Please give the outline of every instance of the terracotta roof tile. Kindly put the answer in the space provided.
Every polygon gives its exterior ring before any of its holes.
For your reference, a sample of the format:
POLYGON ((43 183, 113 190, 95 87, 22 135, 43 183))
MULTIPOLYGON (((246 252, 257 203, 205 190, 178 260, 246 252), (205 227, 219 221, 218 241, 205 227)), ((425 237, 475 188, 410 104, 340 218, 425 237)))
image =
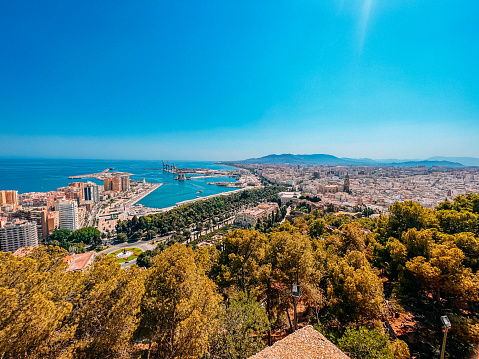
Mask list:
POLYGON ((349 357, 311 326, 306 326, 274 344, 251 357, 248 359, 349 359, 349 357))

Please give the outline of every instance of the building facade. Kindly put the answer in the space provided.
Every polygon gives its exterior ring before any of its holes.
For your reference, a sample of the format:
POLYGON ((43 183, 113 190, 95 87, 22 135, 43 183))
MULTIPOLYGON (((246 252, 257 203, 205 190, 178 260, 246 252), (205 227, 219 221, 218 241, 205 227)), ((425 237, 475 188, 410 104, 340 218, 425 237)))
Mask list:
POLYGON ((89 182, 85 188, 84 186, 84 197, 85 201, 92 201, 92 203, 95 203, 99 201, 99 190, 98 185, 95 184, 91 182, 89 182))
POLYGON ((0 230, 0 251, 13 253, 22 247, 38 247, 37 226, 35 222, 30 222, 23 220, 18 220, 13 222, 5 224, 0 230))
POLYGON ((130 189, 130 183, 129 176, 122 176, 121 179, 121 190, 125 192, 129 191, 130 189))
POLYGON ((277 203, 262 203, 256 207, 247 209, 239 212, 235 217, 234 224, 242 227, 246 227, 246 228, 255 226, 257 224, 258 220, 266 218, 274 213, 280 209, 277 203))
POLYGON ((76 231, 79 227, 79 218, 77 202, 74 200, 62 200, 56 202, 55 208, 59 215, 59 229, 66 229, 72 231, 76 231))

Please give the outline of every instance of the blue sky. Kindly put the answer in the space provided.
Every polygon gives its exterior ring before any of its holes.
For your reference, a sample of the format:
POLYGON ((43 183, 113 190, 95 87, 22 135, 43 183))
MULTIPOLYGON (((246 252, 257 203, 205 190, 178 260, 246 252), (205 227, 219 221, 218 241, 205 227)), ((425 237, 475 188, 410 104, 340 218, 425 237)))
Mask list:
POLYGON ((401 158, 426 158, 432 156, 479 156, 479 1, 406 1, 402 0, 260 1, 247 0, 171 1, 14 1, 2 1, 0 10, 0 156, 80 158, 230 160, 261 156, 273 153, 327 153, 342 157, 401 158))

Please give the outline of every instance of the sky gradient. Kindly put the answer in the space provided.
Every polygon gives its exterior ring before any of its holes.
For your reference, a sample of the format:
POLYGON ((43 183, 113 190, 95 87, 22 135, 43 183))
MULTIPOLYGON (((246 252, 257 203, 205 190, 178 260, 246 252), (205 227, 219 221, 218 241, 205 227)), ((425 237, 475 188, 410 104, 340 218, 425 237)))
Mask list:
POLYGON ((338 0, 334 1, 254 1, 250 0, 170 1, 30 1, 2 1, 0 14, 0 157, 222 160, 242 159, 276 153, 327 153, 341 157, 398 158, 426 158, 432 156, 479 156, 479 1, 338 0))

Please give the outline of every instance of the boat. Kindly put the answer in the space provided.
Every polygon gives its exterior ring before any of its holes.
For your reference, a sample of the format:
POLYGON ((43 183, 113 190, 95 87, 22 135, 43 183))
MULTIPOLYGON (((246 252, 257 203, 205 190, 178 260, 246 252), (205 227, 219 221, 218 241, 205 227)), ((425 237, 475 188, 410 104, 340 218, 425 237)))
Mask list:
POLYGON ((203 193, 203 190, 199 190, 199 193, 203 193))

